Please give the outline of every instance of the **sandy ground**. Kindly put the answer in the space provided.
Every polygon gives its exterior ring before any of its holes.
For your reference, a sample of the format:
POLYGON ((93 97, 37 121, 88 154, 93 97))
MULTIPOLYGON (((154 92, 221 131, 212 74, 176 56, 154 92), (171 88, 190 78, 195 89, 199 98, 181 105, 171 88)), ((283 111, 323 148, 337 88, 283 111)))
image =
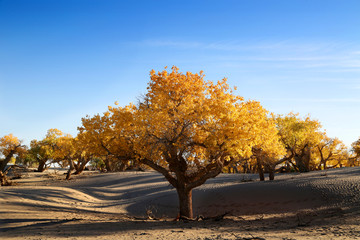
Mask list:
POLYGON ((153 172, 131 172, 102 174, 91 172, 87 172, 68 181, 64 180, 63 171, 48 171, 44 173, 27 172, 23 174, 21 179, 15 180, 16 186, 0 187, 0 239, 178 239, 339 239, 360 239, 360 168, 345 168, 324 171, 296 174, 278 174, 275 181, 260 182, 256 175, 232 174, 223 174, 194 190, 193 195, 194 214, 209 217, 229 213, 220 221, 208 220, 193 222, 173 221, 177 214, 178 203, 176 193, 160 174, 153 172), (158 219, 158 220, 149 219, 148 215, 158 219))

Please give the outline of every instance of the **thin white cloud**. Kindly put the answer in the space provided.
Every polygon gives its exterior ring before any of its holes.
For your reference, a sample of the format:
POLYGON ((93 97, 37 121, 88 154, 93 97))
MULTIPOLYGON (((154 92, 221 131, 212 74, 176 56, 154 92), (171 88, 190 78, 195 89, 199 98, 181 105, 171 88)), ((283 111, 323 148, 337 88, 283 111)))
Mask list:
POLYGON ((166 52, 167 47, 181 50, 190 50, 194 53, 198 52, 195 59, 188 59, 185 61, 205 62, 208 66, 212 64, 226 68, 243 69, 249 72, 259 71, 264 72, 274 72, 271 70, 276 69, 278 73, 295 76, 310 72, 316 75, 333 75, 338 78, 343 72, 344 74, 341 79, 352 78, 357 77, 360 72, 360 58, 359 43, 350 42, 324 41, 309 41, 289 40, 268 42, 259 40, 251 42, 247 41, 224 41, 210 42, 188 41, 160 40, 146 40, 140 43, 143 47, 164 47, 166 52))
MULTIPOLYGON (((301 42, 294 40, 286 40, 274 42, 254 41, 250 43, 245 41, 223 41, 211 42, 185 41, 163 40, 155 39, 153 40, 149 39, 143 41, 139 43, 140 45, 151 46, 171 47, 188 48, 211 49, 215 50, 238 51, 257 51, 261 50, 266 52, 269 51, 279 51, 309 53, 313 52, 317 52, 330 53, 335 50, 339 50, 349 48, 353 45, 352 43, 330 42, 322 42, 318 41, 312 42, 301 42)), ((354 50, 351 54, 360 54, 360 51, 354 50)))
MULTIPOLYGON (((239 60, 261 61, 288 62, 300 61, 307 62, 316 62, 322 66, 335 65, 343 67, 360 67, 360 60, 358 56, 360 52, 357 45, 352 43, 330 42, 315 42, 311 43, 293 41, 263 42, 259 41, 250 43, 249 42, 229 41, 224 41, 205 43, 207 42, 185 41, 157 40, 146 40, 138 44, 153 47, 167 47, 206 50, 211 50, 222 51, 221 55, 227 55, 231 54, 232 58, 236 54, 242 56, 237 59, 233 59, 234 61, 239 60)), ((219 53, 216 51, 216 56, 221 57, 219 53)))

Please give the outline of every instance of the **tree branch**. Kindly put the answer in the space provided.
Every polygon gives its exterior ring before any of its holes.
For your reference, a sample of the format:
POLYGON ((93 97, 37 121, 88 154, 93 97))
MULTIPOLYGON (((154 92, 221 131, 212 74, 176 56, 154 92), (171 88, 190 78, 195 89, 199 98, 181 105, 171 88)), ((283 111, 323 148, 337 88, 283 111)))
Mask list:
POLYGON ((192 189, 201 185, 205 183, 207 179, 216 177, 216 176, 220 174, 223 168, 224 164, 223 160, 222 160, 219 159, 214 162, 210 164, 209 164, 205 167, 194 173, 193 173, 191 177, 193 178, 190 184, 186 185, 188 189, 192 189))
POLYGON ((176 179, 172 176, 171 175, 169 171, 163 167, 146 158, 144 158, 140 160, 140 162, 147 165, 156 171, 157 171, 164 175, 164 176, 169 182, 172 186, 176 188, 178 187, 178 183, 177 179, 176 179))

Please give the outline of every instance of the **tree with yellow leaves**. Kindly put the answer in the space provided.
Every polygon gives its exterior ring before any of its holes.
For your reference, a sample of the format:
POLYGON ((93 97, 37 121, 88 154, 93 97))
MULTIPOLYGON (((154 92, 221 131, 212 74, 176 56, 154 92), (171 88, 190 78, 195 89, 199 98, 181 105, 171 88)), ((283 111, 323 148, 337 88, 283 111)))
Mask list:
POLYGON ((79 132, 79 139, 83 142, 82 146, 87 145, 90 152, 92 152, 92 156, 100 158, 104 161, 106 168, 108 172, 116 170, 121 171, 135 165, 136 160, 132 146, 127 139, 135 135, 133 132, 126 132, 131 129, 128 128, 129 122, 125 122, 134 120, 128 118, 132 113, 126 108, 115 108, 109 107, 109 111, 105 112, 102 116, 98 114, 92 117, 87 116, 86 118, 82 118, 82 126, 78 128, 79 132))
POLYGON ((252 149, 252 158, 256 158, 256 164, 259 175, 261 181, 264 181, 264 171, 269 172, 269 180, 274 180, 275 174, 275 170, 276 166, 284 161, 283 158, 286 152, 284 146, 280 140, 280 139, 274 118, 264 116, 260 119, 256 120, 258 125, 262 124, 261 129, 263 129, 260 135, 256 137, 260 138, 260 144, 255 145, 252 149))
POLYGON ((64 166, 68 165, 70 167, 69 168, 66 175, 66 180, 69 180, 71 176, 72 172, 75 168, 74 161, 76 158, 77 151, 76 144, 76 139, 75 139, 69 134, 63 134, 57 139, 56 146, 56 150, 54 153, 54 159, 58 161, 58 162, 62 162, 63 167, 64 166))
POLYGON ((358 140, 352 143, 351 147, 351 151, 353 155, 349 160, 349 165, 352 166, 360 166, 360 137, 358 140))
POLYGON ((331 138, 327 137, 325 133, 324 133, 323 137, 316 147, 317 153, 319 157, 318 165, 313 168, 320 170, 323 169, 339 167, 345 166, 347 165, 348 157, 348 152, 346 147, 344 143, 337 138, 331 138))
POLYGON ((25 153, 26 149, 24 145, 22 145, 21 141, 11 133, 0 138, 0 181, 2 186, 5 185, 9 184, 9 183, 6 178, 6 174, 5 170, 7 165, 10 161, 15 155, 21 155, 25 153))
POLYGON ((166 70, 159 72, 151 71, 147 93, 137 107, 131 105, 124 108, 112 108, 112 112, 115 126, 114 130, 119 137, 119 144, 132 151, 140 162, 163 174, 169 183, 177 190, 180 210, 179 214, 181 218, 193 218, 192 199, 192 189, 205 183, 207 179, 215 177, 222 171, 223 167, 236 160, 238 156, 250 157, 254 147, 265 149, 275 155, 281 154, 276 146, 278 140, 277 131, 273 120, 267 118, 267 111, 256 101, 244 101, 242 97, 235 95, 227 83, 226 79, 217 82, 205 81, 203 72, 194 74, 190 72, 184 73, 179 72, 178 68, 173 67, 171 73, 166 70))
POLYGON ((310 171, 311 159, 311 153, 314 148, 319 144, 322 138, 321 125, 317 120, 313 120, 308 116, 304 118, 299 117, 298 114, 290 113, 284 117, 280 115, 276 117, 276 121, 279 132, 280 138, 285 147, 287 151, 287 155, 286 158, 296 171, 305 172, 310 171))
POLYGON ((75 153, 73 154, 74 158, 77 161, 74 161, 75 175, 79 174, 83 172, 86 166, 91 160, 93 157, 97 155, 96 152, 97 148, 96 147, 96 143, 92 142, 90 138, 88 138, 83 134, 79 133, 74 139, 72 143, 73 144, 75 153))
POLYGON ((59 139, 63 134, 60 130, 54 128, 48 130, 46 135, 43 139, 39 141, 34 139, 30 143, 30 148, 27 154, 29 158, 32 158, 38 165, 37 172, 41 172, 45 171, 48 162, 52 160, 54 160, 56 151, 56 146, 59 139))
POLYGON ((90 161, 93 155, 93 151, 91 142, 89 144, 89 140, 91 141, 91 139, 84 138, 83 134, 78 134, 75 138, 68 134, 63 134, 58 137, 56 142, 55 149, 53 155, 54 160, 63 166, 68 166, 69 168, 66 175, 66 180, 69 180, 71 177, 71 175, 74 171, 74 174, 78 174, 82 173, 85 168, 86 164, 90 161))

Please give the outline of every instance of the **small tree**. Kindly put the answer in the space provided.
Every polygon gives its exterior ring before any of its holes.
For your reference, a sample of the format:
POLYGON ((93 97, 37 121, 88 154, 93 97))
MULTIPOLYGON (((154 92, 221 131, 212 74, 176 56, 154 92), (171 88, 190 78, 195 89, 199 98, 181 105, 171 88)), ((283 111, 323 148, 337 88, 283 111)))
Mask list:
POLYGON ((258 121, 257 125, 258 124, 268 124, 262 126, 263 132, 257 137, 260 138, 259 144, 255 145, 252 149, 252 158, 256 158, 256 164, 259 175, 260 180, 265 181, 264 172, 265 171, 269 173, 269 180, 274 180, 275 176, 275 169, 277 165, 283 162, 285 158, 284 156, 286 152, 284 146, 280 140, 279 134, 278 133, 278 129, 271 127, 277 125, 273 117, 267 119, 264 121, 258 121))
POLYGON ((87 139, 86 134, 83 134, 79 133, 76 137, 73 142, 75 150, 75 152, 74 156, 76 160, 74 165, 75 167, 75 174, 80 174, 84 171, 87 164, 91 161, 94 156, 96 156, 97 145, 88 138, 87 139))
POLYGON ((70 134, 64 134, 63 136, 59 137, 59 138, 56 145, 56 150, 54 156, 54 157, 57 161, 62 162, 63 167, 64 166, 68 165, 70 167, 69 168, 66 175, 66 180, 70 180, 72 172, 75 170, 79 171, 77 173, 83 172, 79 170, 82 166, 82 164, 85 168, 86 163, 82 163, 83 152, 84 151, 80 150, 79 144, 80 145, 77 138, 73 138, 70 134))
POLYGON ((28 155, 28 158, 32 159, 33 162, 37 163, 37 170, 38 172, 42 172, 45 171, 47 162, 51 158, 51 154, 53 151, 50 147, 50 146, 45 145, 44 142, 35 140, 32 140, 30 143, 30 148, 27 155, 28 155))
POLYGON ((116 171, 123 171, 130 167, 135 167, 137 163, 132 144, 129 140, 134 138, 135 134, 134 132, 126 132, 131 129, 127 126, 131 123, 127 122, 131 120, 133 125, 133 119, 128 117, 132 117, 132 113, 129 108, 115 108, 109 107, 109 110, 102 115, 98 114, 92 117, 87 116, 86 118, 82 118, 82 126, 78 128, 79 132, 78 138, 82 142, 82 146, 87 146, 87 152, 92 154, 93 157, 97 157, 103 159, 107 172, 116 171))
POLYGON ((10 183, 7 181, 6 174, 5 170, 7 165, 15 155, 20 155, 25 153, 26 152, 26 148, 25 147, 17 137, 13 136, 13 134, 9 134, 0 138, 0 182, 2 186, 10 183))
POLYGON ((311 170, 311 153, 313 149, 319 144, 322 138, 322 132, 320 131, 321 125, 317 120, 313 120, 309 117, 301 118, 296 114, 291 113, 284 117, 280 115, 276 117, 277 126, 279 131, 280 138, 286 149, 288 153, 287 155, 288 162, 298 171, 303 172, 307 172, 311 170))
POLYGON ((319 157, 319 161, 317 167, 318 170, 323 169, 339 167, 345 166, 347 165, 348 155, 347 149, 344 143, 337 138, 331 138, 327 137, 325 133, 324 134, 323 138, 320 142, 316 147, 317 153, 319 157))
POLYGON ((49 129, 46 135, 43 139, 39 141, 34 139, 30 143, 30 148, 27 154, 29 158, 34 159, 32 160, 38 164, 37 170, 38 172, 42 172, 45 171, 49 162, 54 160, 56 149, 57 151, 56 146, 59 139, 63 134, 60 130, 56 129, 49 129))

